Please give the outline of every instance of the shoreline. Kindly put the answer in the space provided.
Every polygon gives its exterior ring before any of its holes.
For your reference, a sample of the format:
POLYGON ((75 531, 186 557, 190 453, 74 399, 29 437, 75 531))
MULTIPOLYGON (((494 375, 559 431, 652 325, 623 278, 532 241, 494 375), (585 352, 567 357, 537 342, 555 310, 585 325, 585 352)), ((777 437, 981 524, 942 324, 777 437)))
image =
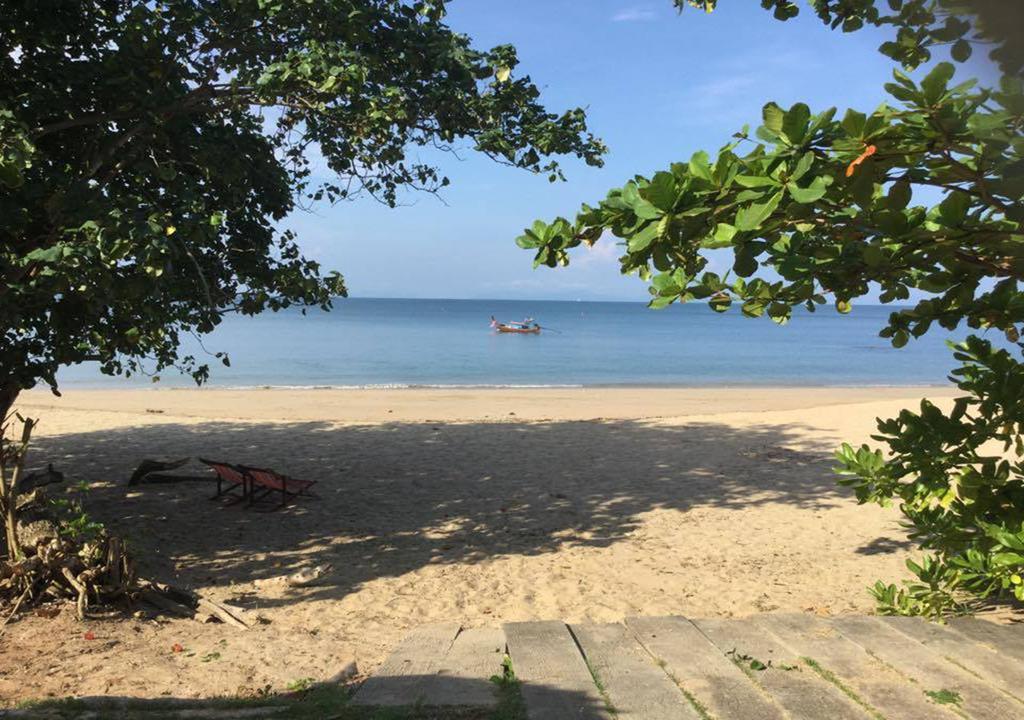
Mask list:
MULTIPOLYGON (((894 406, 896 401, 915 405, 923 396, 937 401, 957 396, 958 388, 949 386, 806 387, 665 387, 425 388, 421 387, 356 389, 320 388, 231 389, 214 387, 170 389, 71 389, 59 397, 39 388, 23 392, 15 406, 31 412, 48 411, 131 414, 152 418, 188 417, 208 420, 285 421, 319 421, 337 423, 541 421, 641 419, 704 416, 741 413, 762 413, 870 403, 894 406)), ((880 414, 891 410, 879 408, 880 414)))
MULTIPOLYGON (((920 383, 808 383, 795 384, 764 382, 678 383, 619 382, 615 383, 409 383, 390 383, 344 384, 252 384, 230 385, 207 384, 200 387, 190 385, 174 386, 139 386, 119 387, 115 385, 64 385, 62 390, 94 392, 111 391, 164 392, 193 391, 233 391, 330 390, 347 391, 360 390, 371 391, 434 390, 532 390, 563 389, 642 389, 658 390, 662 389, 685 390, 745 389, 770 389, 787 390, 839 388, 844 389, 901 388, 939 388, 949 386, 950 382, 920 383)), ((38 387, 23 392, 33 392, 44 388, 38 387)))

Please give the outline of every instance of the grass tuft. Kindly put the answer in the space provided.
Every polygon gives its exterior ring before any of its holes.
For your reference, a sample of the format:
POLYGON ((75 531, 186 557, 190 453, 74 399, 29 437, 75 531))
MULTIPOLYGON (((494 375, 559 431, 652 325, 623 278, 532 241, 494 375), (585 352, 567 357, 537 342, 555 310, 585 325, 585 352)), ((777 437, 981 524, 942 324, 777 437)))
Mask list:
POLYGON ((860 706, 870 715, 877 720, 885 720, 885 717, 877 710, 857 694, 854 690, 843 683, 836 675, 813 659, 808 657, 803 657, 800 659, 826 681, 830 683, 836 687, 854 702, 860 706))

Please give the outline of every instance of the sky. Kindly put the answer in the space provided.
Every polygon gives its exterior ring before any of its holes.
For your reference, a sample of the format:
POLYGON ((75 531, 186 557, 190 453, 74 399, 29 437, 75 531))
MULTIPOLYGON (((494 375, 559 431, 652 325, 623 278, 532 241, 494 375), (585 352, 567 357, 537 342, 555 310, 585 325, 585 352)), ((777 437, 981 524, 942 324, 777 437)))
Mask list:
MULTIPOLYGON (((643 281, 619 275, 617 258, 622 253, 610 237, 589 250, 579 249, 567 269, 532 268, 532 252, 519 249, 513 240, 537 218, 572 217, 582 202, 594 203, 637 174, 649 175, 704 148, 712 154, 746 123, 759 125, 762 105, 771 100, 785 107, 802 100, 815 112, 834 106, 871 111, 887 98, 882 85, 891 79, 893 63, 875 50, 889 33, 871 27, 851 34, 828 30, 803 3, 800 16, 782 24, 752 0, 724 0, 712 15, 691 9, 677 14, 669 0, 633 3, 620 0, 454 0, 449 6, 448 26, 471 37, 478 48, 513 43, 521 61, 515 75, 529 75, 542 91, 542 101, 551 112, 579 106, 587 110, 589 128, 610 147, 603 169, 590 168, 571 157, 561 161, 568 181, 551 184, 545 177, 497 164, 463 145, 456 156, 414 151, 412 156, 435 161, 453 183, 437 197, 420 193, 405 194, 400 207, 390 208, 368 198, 294 213, 285 224, 299 233, 300 244, 307 256, 343 273, 354 297, 646 300, 649 296, 643 281)), ((995 75, 984 61, 972 62, 958 71, 958 77, 995 75)))

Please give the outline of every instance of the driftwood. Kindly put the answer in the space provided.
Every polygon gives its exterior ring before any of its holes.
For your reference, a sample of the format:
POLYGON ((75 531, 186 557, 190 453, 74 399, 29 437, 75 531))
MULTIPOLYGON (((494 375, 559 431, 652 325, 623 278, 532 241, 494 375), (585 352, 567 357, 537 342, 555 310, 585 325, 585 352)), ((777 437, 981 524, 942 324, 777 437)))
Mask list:
POLYGON ((208 483, 214 481, 215 477, 211 475, 175 475, 163 473, 152 473, 139 480, 137 484, 160 484, 186 482, 204 482, 208 483))
POLYGON ((239 617, 241 610, 238 608, 215 602, 205 598, 200 598, 198 604, 198 609, 204 611, 217 618, 226 624, 243 629, 248 629, 249 625, 244 620, 239 617))
POLYGON ((189 590, 159 582, 141 581, 148 585, 149 593, 155 594, 159 599, 153 602, 150 595, 143 596, 143 600, 174 614, 199 620, 199 614, 208 615, 226 624, 243 629, 248 629, 249 623, 244 620, 242 609, 223 603, 218 603, 189 590))
POLYGON ((149 459, 142 460, 128 481, 128 486, 139 484, 148 475, 152 473, 161 472, 178 469, 187 463, 191 458, 188 457, 177 460, 169 461, 161 461, 149 459))
POLYGON ((17 490, 19 494, 26 493, 37 488, 56 483, 63 482, 64 478, 63 473, 56 471, 51 463, 44 469, 34 469, 21 476, 18 482, 17 490))
POLYGON ((155 609, 157 613, 200 620, 204 614, 238 628, 249 628, 240 609, 214 602, 191 591, 137 577, 134 570, 134 564, 119 538, 106 536, 90 543, 78 544, 67 538, 55 538, 34 547, 21 561, 0 561, 0 608, 11 605, 1 628, 22 608, 50 599, 74 601, 78 618, 84 621, 94 606, 117 607, 130 611, 143 603, 155 609))

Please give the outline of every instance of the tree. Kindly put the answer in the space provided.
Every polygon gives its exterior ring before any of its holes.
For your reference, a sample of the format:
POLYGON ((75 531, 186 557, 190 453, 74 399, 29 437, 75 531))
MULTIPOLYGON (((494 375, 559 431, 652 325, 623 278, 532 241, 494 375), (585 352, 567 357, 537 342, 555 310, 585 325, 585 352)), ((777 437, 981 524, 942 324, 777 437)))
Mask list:
MULTIPOLYGON (((570 249, 612 235, 626 246, 620 268, 650 282, 651 307, 704 299, 719 313, 738 303, 743 314, 786 323, 796 305, 813 311, 831 297, 838 312, 851 312, 852 302, 880 288, 882 303, 906 301, 916 289, 925 298, 893 312, 881 334, 899 348, 937 324, 951 331, 961 325, 1004 333, 1009 343, 1019 343, 1024 314, 1024 205, 1024 98, 1021 45, 1014 34, 1024 18, 1020 4, 955 0, 889 0, 886 14, 874 0, 817 0, 811 4, 824 23, 853 32, 867 23, 896 28, 896 38, 879 49, 909 70, 929 61, 936 45, 948 45, 954 60, 965 61, 978 41, 994 44, 991 56, 1004 70, 999 88, 977 88, 974 80, 953 84, 954 65, 937 62, 919 83, 897 69, 886 89, 894 101, 869 112, 849 110, 839 119, 834 108, 815 114, 802 102, 786 109, 769 102, 753 138, 746 127, 713 158, 703 151, 648 178, 638 176, 593 207, 584 205, 574 220, 537 221, 517 242, 535 253, 535 266, 568 264, 570 249), (708 250, 731 249, 733 268, 724 277, 706 270, 708 250)), ((1009 353, 973 336, 955 355, 965 364, 953 376, 965 394, 948 414, 924 400, 919 412, 880 422, 877 439, 889 445, 890 460, 879 451, 846 445, 839 453, 843 483, 853 486, 860 501, 886 503, 897 497, 920 545, 933 553, 921 564, 909 564, 919 581, 904 589, 881 583, 874 589, 882 608, 892 612, 940 613, 956 605, 963 591, 979 596, 1012 593, 1024 600, 1024 441, 1024 366, 1009 353)), ((798 13, 797 5, 785 0, 762 0, 783 21, 798 13)), ((712 10, 714 2, 688 2, 712 10)))
POLYGON ((510 45, 482 51, 444 25, 445 0, 156 0, 95 0, 88 2, 4 0, 0 9, 0 371, 0 420, 6 418, 19 391, 44 381, 56 392, 59 367, 94 359, 106 374, 156 372, 174 365, 203 382, 210 371, 199 359, 178 354, 181 335, 210 333, 228 311, 249 314, 296 305, 329 307, 333 296, 346 294, 341 277, 302 257, 294 235, 275 225, 299 204, 321 200, 333 202, 366 193, 392 205, 403 187, 434 191, 448 182, 435 167, 407 159, 409 146, 447 147, 461 139, 497 161, 558 179, 562 175, 554 155, 571 155, 598 166, 604 146, 587 132, 582 109, 553 114, 544 109, 530 77, 513 78, 518 56, 510 45), (324 182, 311 169, 321 156, 334 177, 324 182))

